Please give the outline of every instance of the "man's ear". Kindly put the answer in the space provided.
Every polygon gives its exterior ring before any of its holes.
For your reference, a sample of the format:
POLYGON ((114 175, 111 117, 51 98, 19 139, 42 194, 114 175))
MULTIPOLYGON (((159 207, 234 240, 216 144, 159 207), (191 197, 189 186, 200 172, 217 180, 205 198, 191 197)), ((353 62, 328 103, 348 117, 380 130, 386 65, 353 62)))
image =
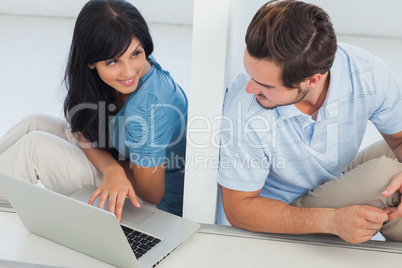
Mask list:
POLYGON ((317 86, 321 80, 323 76, 321 75, 323 74, 318 73, 308 78, 307 81, 308 83, 307 84, 309 88, 313 88, 317 86))

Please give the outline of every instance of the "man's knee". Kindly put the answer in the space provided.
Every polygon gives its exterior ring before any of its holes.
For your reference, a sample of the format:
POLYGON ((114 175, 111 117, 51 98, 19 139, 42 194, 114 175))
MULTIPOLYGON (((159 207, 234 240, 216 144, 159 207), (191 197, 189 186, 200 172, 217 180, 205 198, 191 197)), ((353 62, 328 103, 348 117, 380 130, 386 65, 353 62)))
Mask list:
POLYGON ((402 173, 402 164, 396 159, 389 158, 385 156, 379 157, 381 158, 371 160, 367 172, 371 179, 367 183, 368 185, 364 188, 371 188, 371 193, 373 197, 371 201, 367 202, 366 205, 377 207, 383 209, 387 207, 391 207, 398 206, 400 203, 401 193, 398 191, 392 195, 388 197, 383 197, 381 194, 391 182, 397 174, 402 173))
POLYGON ((368 178, 370 178, 369 182, 384 190, 392 180, 397 174, 402 173, 402 164, 396 159, 389 158, 385 156, 375 159, 371 160, 360 166, 360 167, 364 168, 368 178))
POLYGON ((382 156, 382 157, 370 160, 358 166, 349 172, 340 177, 319 186, 294 202, 292 205, 306 207, 317 207, 338 208, 351 205, 369 205, 383 209, 387 207, 398 205, 400 201, 400 193, 398 192, 389 197, 383 197, 382 193, 396 175, 402 172, 402 164, 395 159, 382 156))

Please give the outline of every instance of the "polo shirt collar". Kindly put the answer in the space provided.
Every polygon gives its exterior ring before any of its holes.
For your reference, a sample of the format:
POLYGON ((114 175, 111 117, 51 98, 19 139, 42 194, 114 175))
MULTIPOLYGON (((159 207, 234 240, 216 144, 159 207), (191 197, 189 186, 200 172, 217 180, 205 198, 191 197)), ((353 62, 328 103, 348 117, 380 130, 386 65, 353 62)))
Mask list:
POLYGON ((338 100, 345 95, 350 94, 353 90, 349 65, 347 56, 343 52, 343 50, 340 51, 338 46, 338 49, 333 65, 330 70, 330 81, 329 88, 326 100, 325 99, 324 105, 331 103, 338 100))
MULTIPOLYGON (((346 67, 349 66, 347 56, 338 48, 335 58, 334 62, 330 70, 330 81, 328 93, 325 101, 323 105, 320 110, 324 107, 329 106, 337 101, 342 97, 346 95, 352 93, 353 89, 350 77, 350 70, 346 67)), ((294 105, 289 105, 285 106, 281 106, 276 108, 280 116, 292 117, 297 116, 310 116, 305 114, 304 114, 294 105)))

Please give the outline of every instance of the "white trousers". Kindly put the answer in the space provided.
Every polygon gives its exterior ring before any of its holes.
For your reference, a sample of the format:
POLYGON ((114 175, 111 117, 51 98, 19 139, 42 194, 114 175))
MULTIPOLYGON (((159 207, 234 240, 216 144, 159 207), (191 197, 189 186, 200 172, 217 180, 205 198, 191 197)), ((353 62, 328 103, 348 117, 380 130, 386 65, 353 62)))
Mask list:
MULTIPOLYGON (((3 138, 0 139, 0 172, 5 174, 31 183, 36 184, 38 180, 48 189, 65 195, 70 195, 85 185, 92 185, 99 186, 103 177, 102 173, 90 162, 82 150, 74 144, 77 144, 66 124, 64 120, 49 116, 40 114, 34 114, 25 118, 8 131, 3 138)), ((1 189, 0 188, 0 201, 8 201, 1 189)))

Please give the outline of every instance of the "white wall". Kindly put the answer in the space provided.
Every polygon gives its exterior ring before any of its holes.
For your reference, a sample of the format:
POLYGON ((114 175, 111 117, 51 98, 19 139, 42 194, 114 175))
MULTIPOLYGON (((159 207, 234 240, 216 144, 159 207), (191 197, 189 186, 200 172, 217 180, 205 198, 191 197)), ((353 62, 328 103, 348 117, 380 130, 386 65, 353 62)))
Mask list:
MULTIPOLYGON (((380 1, 370 0, 338 0, 334 1, 326 0, 304 0, 307 2, 313 3, 320 6, 329 13, 334 23, 337 33, 344 34, 369 35, 392 37, 402 37, 402 16, 400 16, 402 8, 402 1, 398 0, 384 0, 380 1)), ((36 15, 71 17, 76 17, 80 10, 88 0, 0 0, 0 13, 13 14, 36 15)), ((191 25, 193 18, 193 0, 127 0, 134 4, 141 12, 148 22, 180 24, 191 25)), ((239 15, 240 19, 251 16, 250 9, 254 12, 268 0, 232 0, 245 2, 245 12, 239 15)))
MULTIPOLYGON (((323 8, 329 14, 334 25, 335 30, 338 35, 357 35, 381 37, 402 38, 402 5, 402 1, 398 0, 382 0, 381 2, 374 0, 338 0, 334 1, 326 0, 304 0, 307 2, 315 4, 323 8)), ((226 68, 228 69, 227 74, 227 81, 232 81, 242 68, 242 52, 245 47, 244 39, 247 27, 252 18, 255 13, 267 0, 231 0, 230 11, 230 20, 228 32, 228 54, 226 68)))
POLYGON ((383 0, 379 1, 373 0, 338 0, 334 1, 324 0, 307 0, 307 2, 313 3, 321 7, 328 12, 332 19, 337 33, 342 34, 362 35, 386 37, 397 37, 402 38, 402 1, 398 0, 383 0))
MULTIPOLYGON (((64 17, 76 17, 84 4, 88 1, 86 0, 0 0, 0 13, 7 14, 38 15, 64 17)), ((137 7, 144 17, 149 23, 167 23, 176 24, 191 25, 193 17, 193 0, 127 0, 137 7)))
POLYGON ((235 79, 237 75, 243 70, 243 54, 245 47, 245 36, 247 28, 251 20, 255 13, 262 4, 255 0, 249 0, 249 2, 242 0, 231 0, 230 8, 229 13, 228 36, 227 60, 226 61, 226 84, 228 84, 235 79))
MULTIPOLYGON (((303 1, 315 4, 323 8, 330 16, 333 22, 337 34, 365 35, 370 36, 393 37, 402 38, 402 1, 398 0, 383 0, 379 1, 375 0, 305 0, 303 1)), ((250 1, 250 5, 261 6, 268 0, 247 0, 250 1)))

